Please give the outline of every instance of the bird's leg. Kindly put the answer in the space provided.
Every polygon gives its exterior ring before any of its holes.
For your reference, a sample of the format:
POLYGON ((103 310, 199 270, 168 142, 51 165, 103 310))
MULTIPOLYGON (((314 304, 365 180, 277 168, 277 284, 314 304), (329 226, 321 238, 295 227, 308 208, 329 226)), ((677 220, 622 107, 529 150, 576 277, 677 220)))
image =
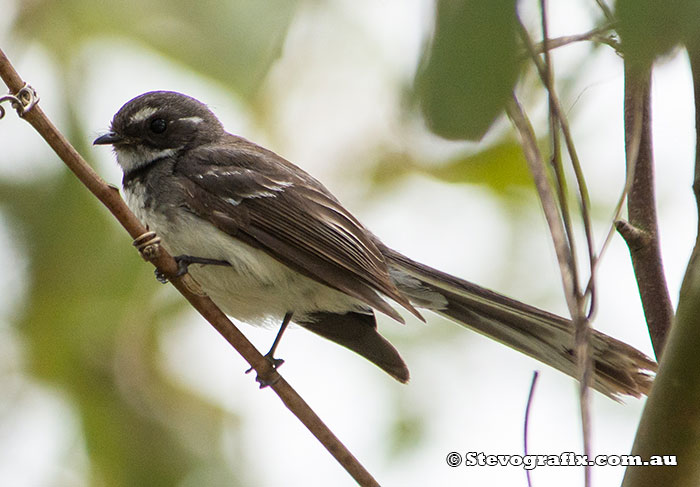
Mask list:
MULTIPOLYGON (((194 264, 208 265, 231 266, 229 262, 221 260, 185 255, 180 255, 173 257, 177 263, 178 269, 174 277, 179 277, 188 272, 189 265, 194 264)), ((164 284, 168 282, 168 278, 158 269, 156 269, 155 274, 158 281, 164 284)))
POLYGON ((274 354, 281 340, 283 334, 290 322, 293 315, 293 312, 287 312, 284 317, 282 323, 273 343, 269 351, 265 356, 272 364, 276 368, 282 364, 285 360, 274 358, 274 354))
MULTIPOLYGON (((270 349, 264 356, 270 363, 275 370, 284 363, 283 359, 274 358, 274 354, 279 344, 284 333, 290 322, 294 312, 287 312, 284 317, 281 326, 270 349)), ((258 375, 255 380, 260 384, 260 389, 270 385, 271 383, 258 375)), ((250 367, 246 372, 247 373, 251 372, 254 368, 250 367)))

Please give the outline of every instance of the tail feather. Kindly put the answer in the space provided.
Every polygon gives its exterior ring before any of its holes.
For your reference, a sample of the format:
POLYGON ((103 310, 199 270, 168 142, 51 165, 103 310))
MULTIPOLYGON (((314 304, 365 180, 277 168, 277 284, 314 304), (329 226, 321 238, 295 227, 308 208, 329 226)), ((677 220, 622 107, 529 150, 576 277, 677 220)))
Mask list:
POLYGON ((409 381, 409 370, 396 349, 378 332, 374 314, 366 314, 355 312, 342 314, 318 312, 308 316, 302 321, 296 321, 299 325, 321 336, 337 343, 359 354, 378 366, 398 381, 405 383, 409 381))
MULTIPOLYGON (((573 377, 577 377, 577 365, 574 349, 574 324, 569 320, 506 297, 416 262, 388 248, 382 248, 397 287, 418 306, 432 310, 451 319, 461 325, 474 330, 555 368, 573 377)), ((616 400, 622 395, 640 396, 649 392, 657 364, 635 348, 600 332, 593 330, 591 341, 594 370, 593 388, 616 400)))

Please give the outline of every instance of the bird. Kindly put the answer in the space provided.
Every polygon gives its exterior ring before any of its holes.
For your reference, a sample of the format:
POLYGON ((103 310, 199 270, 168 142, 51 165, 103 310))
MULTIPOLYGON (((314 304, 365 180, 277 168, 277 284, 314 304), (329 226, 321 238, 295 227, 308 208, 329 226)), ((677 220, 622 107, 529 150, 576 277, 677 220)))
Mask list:
MULTIPOLYGON (((405 320, 389 300, 424 321, 421 310, 428 310, 493 339, 575 378, 578 374, 573 321, 513 299, 410 259, 387 246, 351 214, 327 188, 305 171, 275 153, 244 138, 227 132, 210 107, 194 98, 174 91, 153 91, 136 96, 121 107, 111 121, 110 130, 94 140, 94 145, 111 145, 123 174, 122 185, 126 203, 142 223, 158 234, 165 249, 177 259, 179 274, 188 272, 220 309, 233 318, 251 324, 282 323, 268 357, 275 367, 283 362, 273 356, 282 333, 290 322, 356 352, 402 383, 409 381, 409 369, 395 347, 378 332, 375 313, 380 312, 403 324, 405 320)), ((593 329, 590 340, 594 374, 591 386, 611 398, 648 394, 657 364, 638 349, 593 329)))

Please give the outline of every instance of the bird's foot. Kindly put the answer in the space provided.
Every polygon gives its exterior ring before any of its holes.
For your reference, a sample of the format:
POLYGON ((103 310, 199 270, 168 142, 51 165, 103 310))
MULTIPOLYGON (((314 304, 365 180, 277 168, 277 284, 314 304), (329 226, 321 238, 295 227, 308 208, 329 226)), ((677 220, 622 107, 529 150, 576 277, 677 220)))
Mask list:
MULTIPOLYGON (((178 267, 178 269, 173 278, 180 277, 188 272, 188 269, 191 264, 210 265, 230 266, 229 262, 221 260, 185 255, 179 255, 174 257, 178 267)), ((163 284, 167 283, 169 279, 160 269, 156 269, 155 272, 156 279, 163 284)))
MULTIPOLYGON (((280 376, 276 372, 278 368, 284 363, 284 359, 275 358, 269 353, 263 357, 268 361, 272 367, 272 374, 268 374, 272 377, 261 376, 259 372, 255 379, 260 385, 260 389, 270 386, 274 384, 279 380, 280 376)), ((248 374, 255 369, 251 366, 245 373, 248 374)))

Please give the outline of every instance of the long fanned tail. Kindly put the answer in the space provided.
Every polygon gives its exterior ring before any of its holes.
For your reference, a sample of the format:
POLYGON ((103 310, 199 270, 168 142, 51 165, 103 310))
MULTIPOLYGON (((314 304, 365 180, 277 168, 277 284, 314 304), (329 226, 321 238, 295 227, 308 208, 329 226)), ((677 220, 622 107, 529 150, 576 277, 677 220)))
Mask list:
MULTIPOLYGON (((573 377, 577 377, 577 365, 574 350, 574 324, 569 320, 506 297, 416 262, 384 246, 381 250, 388 262, 391 274, 398 288, 409 297, 414 305, 431 310, 447 317, 463 326, 472 329, 557 369, 573 377)), ((593 388, 616 400, 623 395, 638 396, 648 393, 657 367, 655 362, 633 347, 593 329, 591 342, 594 371, 593 388)))

